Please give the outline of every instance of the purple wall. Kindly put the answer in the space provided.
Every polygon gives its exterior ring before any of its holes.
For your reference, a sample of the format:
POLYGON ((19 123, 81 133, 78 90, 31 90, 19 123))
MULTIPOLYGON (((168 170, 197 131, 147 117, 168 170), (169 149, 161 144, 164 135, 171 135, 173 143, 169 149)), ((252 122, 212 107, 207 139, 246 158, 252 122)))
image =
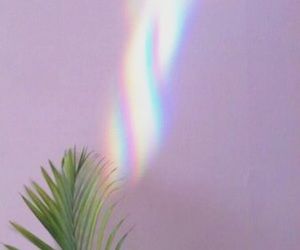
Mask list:
MULTIPOLYGON (((184 44, 177 59, 170 94, 176 104, 176 111, 173 127, 147 175, 137 187, 127 190, 122 209, 131 213, 129 221, 138 225, 128 241, 125 249, 160 250, 174 249, 181 250, 267 250, 298 250, 300 243, 300 98, 300 2, 293 0, 253 1, 239 0, 203 0, 196 7, 187 29, 184 44)), ((125 24, 124 1, 74 1, 47 1, 35 0, 27 1, 1 0, 0 5, 0 183, 0 241, 15 242, 27 249, 33 249, 11 230, 7 220, 15 219, 43 235, 43 231, 24 206, 18 194, 30 179, 40 180, 39 166, 49 158, 58 160, 65 148, 71 145, 89 145, 91 149, 103 150, 106 145, 101 145, 101 133, 106 125, 114 75, 118 73, 127 37, 125 24)))

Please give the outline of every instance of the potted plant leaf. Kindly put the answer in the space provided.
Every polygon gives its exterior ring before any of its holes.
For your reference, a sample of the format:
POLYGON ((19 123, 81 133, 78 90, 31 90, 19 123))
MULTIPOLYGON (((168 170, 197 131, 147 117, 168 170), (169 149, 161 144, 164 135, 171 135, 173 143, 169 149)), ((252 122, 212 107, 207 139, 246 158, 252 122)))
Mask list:
MULTIPOLYGON (((41 170, 43 177, 48 187, 48 191, 35 182, 32 182, 31 187, 25 186, 26 195, 21 195, 27 206, 53 238, 55 246, 46 242, 24 227, 15 222, 10 222, 14 229, 33 244, 37 248, 43 250, 55 250, 59 249, 64 250, 120 250, 130 230, 118 237, 117 236, 125 218, 119 220, 114 227, 109 227, 108 225, 117 204, 110 201, 112 194, 119 189, 119 181, 110 177, 116 169, 107 171, 107 166, 103 159, 99 159, 94 153, 88 153, 85 148, 78 155, 75 148, 67 151, 62 160, 61 166, 59 169, 49 160, 51 171, 47 171, 42 166, 41 170)), ((15 250, 19 248, 4 243, 5 249, 15 250)))

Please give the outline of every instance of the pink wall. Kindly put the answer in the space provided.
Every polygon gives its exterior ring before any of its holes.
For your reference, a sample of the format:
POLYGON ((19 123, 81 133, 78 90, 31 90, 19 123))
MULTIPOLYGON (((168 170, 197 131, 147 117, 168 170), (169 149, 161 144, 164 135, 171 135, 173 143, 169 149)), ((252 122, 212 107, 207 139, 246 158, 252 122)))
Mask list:
MULTIPOLYGON (((127 190, 123 206, 124 211, 130 211, 130 222, 138 226, 127 242, 127 249, 158 250, 174 249, 181 250, 298 250, 300 243, 300 98, 300 2, 293 0, 275 0, 271 1, 251 0, 202 0, 196 6, 187 28, 183 44, 172 77, 170 96, 176 104, 174 123, 159 154, 153 161, 147 175, 136 188, 127 190)), ((49 158, 58 160, 65 148, 74 144, 87 145, 100 151, 106 146, 101 144, 101 131, 105 128, 115 76, 120 68, 127 35, 125 23, 124 1, 81 1, 33 0, 29 1, 1 0, 0 5, 0 185, 0 241, 19 243, 25 250, 33 249, 11 230, 7 220, 14 219, 45 235, 43 231, 29 213, 17 195, 31 178, 40 180, 39 167, 49 158)))

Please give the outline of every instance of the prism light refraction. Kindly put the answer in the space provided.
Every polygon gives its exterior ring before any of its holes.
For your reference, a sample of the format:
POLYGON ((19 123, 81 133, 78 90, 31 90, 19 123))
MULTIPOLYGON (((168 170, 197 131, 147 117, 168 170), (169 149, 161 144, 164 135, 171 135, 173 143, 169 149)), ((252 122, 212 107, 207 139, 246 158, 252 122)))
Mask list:
POLYGON ((115 163, 118 167, 120 176, 128 176, 134 181, 139 180, 145 171, 147 162, 157 151, 162 142, 163 133, 162 124, 165 117, 162 94, 162 90, 172 86, 164 86, 168 81, 170 70, 182 39, 186 16, 192 4, 192 0, 163 0, 165 1, 154 0, 134 1, 132 0, 127 2, 127 6, 126 13, 128 17, 129 27, 129 36, 123 60, 121 72, 121 81, 118 86, 118 91, 119 95, 112 109, 111 116, 109 120, 108 131, 106 138, 107 148, 107 154, 115 163))

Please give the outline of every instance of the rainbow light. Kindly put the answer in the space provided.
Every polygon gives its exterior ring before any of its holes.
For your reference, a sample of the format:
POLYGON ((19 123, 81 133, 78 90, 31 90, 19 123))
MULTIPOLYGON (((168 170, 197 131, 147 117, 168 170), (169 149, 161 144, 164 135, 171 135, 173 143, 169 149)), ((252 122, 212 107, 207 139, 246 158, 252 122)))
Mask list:
POLYGON ((182 36, 185 19, 192 3, 192 0, 132 0, 128 2, 127 11, 130 29, 129 30, 130 35, 126 52, 125 51, 122 73, 122 80, 120 86, 120 91, 109 122, 109 131, 107 135, 108 155, 115 163, 119 167, 119 176, 131 176, 133 181, 139 180, 145 172, 146 164, 159 147, 162 139, 163 105, 161 96, 164 84, 168 81, 168 77, 172 63, 178 49, 180 40, 182 36))

